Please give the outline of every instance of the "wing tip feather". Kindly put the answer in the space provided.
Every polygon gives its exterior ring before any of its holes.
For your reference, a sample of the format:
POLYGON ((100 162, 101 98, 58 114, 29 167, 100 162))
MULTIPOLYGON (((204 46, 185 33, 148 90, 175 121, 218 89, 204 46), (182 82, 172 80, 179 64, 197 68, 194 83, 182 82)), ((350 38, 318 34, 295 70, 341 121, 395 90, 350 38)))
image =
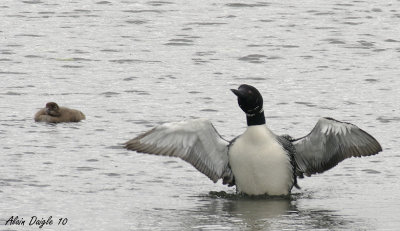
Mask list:
POLYGON ((193 120, 162 124, 151 129, 124 143, 124 148, 140 153, 144 153, 157 155, 178 157, 192 165, 198 170, 204 174, 215 183, 219 180, 226 167, 222 168, 220 161, 227 161, 226 152, 227 147, 227 142, 221 137, 212 124, 210 120, 204 119, 193 120), (214 149, 210 148, 210 143, 217 145, 214 149), (212 155, 216 155, 214 158, 212 155))
POLYGON ((317 173, 321 173, 334 167, 346 158, 354 157, 373 156, 384 150, 378 141, 371 135, 354 124, 337 120, 330 117, 321 117, 315 126, 309 134, 294 141, 300 141, 294 144, 301 147, 303 152, 316 151, 309 145, 314 145, 316 139, 318 140, 322 133, 326 138, 331 137, 334 145, 338 145, 336 150, 332 152, 339 152, 327 159, 326 159, 321 162, 311 159, 313 155, 309 155, 299 156, 301 163, 301 167, 297 167, 301 173, 307 176, 317 173), (314 139, 314 143, 310 140, 310 139, 314 139))

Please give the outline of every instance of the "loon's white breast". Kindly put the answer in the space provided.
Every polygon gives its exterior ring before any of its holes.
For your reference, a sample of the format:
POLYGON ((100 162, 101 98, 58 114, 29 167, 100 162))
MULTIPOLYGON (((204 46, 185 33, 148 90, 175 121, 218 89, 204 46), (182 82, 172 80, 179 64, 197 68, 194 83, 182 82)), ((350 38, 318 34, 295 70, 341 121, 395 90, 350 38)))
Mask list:
POLYGON ((260 195, 264 194, 273 195, 288 195, 293 185, 293 169, 290 162, 290 158, 283 147, 276 139, 274 134, 264 125, 249 126, 246 131, 233 142, 229 150, 229 162, 239 191, 251 195, 260 195))

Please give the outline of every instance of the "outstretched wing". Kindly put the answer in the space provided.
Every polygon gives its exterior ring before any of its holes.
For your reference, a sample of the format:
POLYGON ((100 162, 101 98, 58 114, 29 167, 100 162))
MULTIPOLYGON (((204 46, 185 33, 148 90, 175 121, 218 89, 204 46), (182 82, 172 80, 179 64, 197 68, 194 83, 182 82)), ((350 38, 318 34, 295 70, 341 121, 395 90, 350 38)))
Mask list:
POLYGON ((207 176, 215 183, 221 178, 232 178, 232 173, 228 163, 228 142, 223 139, 218 133, 210 121, 203 119, 197 119, 180 122, 167 123, 157 126, 141 135, 125 143, 125 148, 139 152, 153 154, 178 157, 193 165, 194 167, 207 176))
POLYGON ((382 150, 381 146, 376 139, 361 129, 354 125, 349 123, 341 122, 331 118, 321 118, 311 132, 311 133, 306 136, 295 141, 294 145, 296 149, 295 158, 298 170, 298 175, 302 176, 304 172, 308 176, 317 173, 321 173, 335 166, 344 159, 351 157, 356 157, 367 156, 376 154, 382 150))

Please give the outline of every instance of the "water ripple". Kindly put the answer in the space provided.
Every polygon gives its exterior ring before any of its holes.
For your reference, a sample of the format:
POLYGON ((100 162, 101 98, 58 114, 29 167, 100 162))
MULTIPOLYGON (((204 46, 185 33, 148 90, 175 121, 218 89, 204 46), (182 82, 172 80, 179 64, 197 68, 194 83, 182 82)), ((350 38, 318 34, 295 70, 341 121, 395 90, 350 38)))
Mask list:
POLYGON ((365 169, 361 170, 369 174, 380 174, 381 172, 371 169, 365 169))
POLYGON ((124 21, 129 24, 134 24, 139 25, 148 23, 148 21, 142 20, 126 20, 128 21, 124 21))
POLYGON ((226 4, 226 6, 231 7, 238 8, 255 7, 263 7, 268 6, 271 4, 264 2, 260 2, 258 3, 253 4, 243 3, 230 3, 226 4))
POLYGON ((83 167, 76 167, 76 170, 81 172, 82 171, 86 171, 84 172, 88 171, 91 171, 98 170, 98 168, 91 167, 85 166, 81 166, 83 167))
POLYGON ((258 54, 250 54, 252 55, 243 56, 245 57, 240 57, 238 60, 244 61, 252 63, 261 63, 266 62, 263 60, 267 59, 267 56, 258 54))
POLYGON ((400 117, 396 116, 390 117, 384 116, 380 116, 376 119, 380 122, 382 123, 386 123, 399 122, 400 121, 400 117))
POLYGON ((108 4, 106 5, 111 5, 112 3, 108 1, 98 1, 100 2, 96 2, 96 4, 99 4, 103 5, 108 4))
POLYGON ((30 4, 42 4, 43 2, 39 0, 33 0, 31 1, 22 1, 23 3, 30 4))
POLYGON ((146 3, 152 6, 161 6, 174 4, 173 2, 165 1, 150 1, 146 3))

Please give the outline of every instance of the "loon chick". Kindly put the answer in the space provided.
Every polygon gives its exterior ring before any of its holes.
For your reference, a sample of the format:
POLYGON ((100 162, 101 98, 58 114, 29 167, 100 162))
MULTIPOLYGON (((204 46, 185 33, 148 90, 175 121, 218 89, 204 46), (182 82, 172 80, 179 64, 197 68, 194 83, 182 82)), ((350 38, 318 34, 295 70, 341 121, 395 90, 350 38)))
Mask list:
POLYGON ((85 119, 85 116, 81 111, 64 107, 59 107, 57 103, 53 102, 47 102, 46 107, 41 109, 35 114, 34 119, 37 122, 58 123, 63 122, 78 122, 85 119))
POLYGON ((239 107, 245 112, 248 126, 245 132, 229 142, 222 138, 210 121, 205 119, 198 119, 162 124, 132 139, 125 143, 125 148, 139 152, 153 154, 178 157, 186 161, 208 177, 215 183, 220 179, 229 186, 235 185, 238 192, 250 195, 261 195, 278 196, 290 194, 292 187, 297 187, 297 177, 310 176, 317 173, 321 173, 333 167, 346 158, 374 155, 383 150, 376 139, 355 125, 330 118, 321 118, 309 134, 298 139, 294 139, 287 135, 281 136, 275 134, 266 126, 263 105, 263 98, 255 87, 244 84, 237 89, 230 89, 238 98, 239 107))

